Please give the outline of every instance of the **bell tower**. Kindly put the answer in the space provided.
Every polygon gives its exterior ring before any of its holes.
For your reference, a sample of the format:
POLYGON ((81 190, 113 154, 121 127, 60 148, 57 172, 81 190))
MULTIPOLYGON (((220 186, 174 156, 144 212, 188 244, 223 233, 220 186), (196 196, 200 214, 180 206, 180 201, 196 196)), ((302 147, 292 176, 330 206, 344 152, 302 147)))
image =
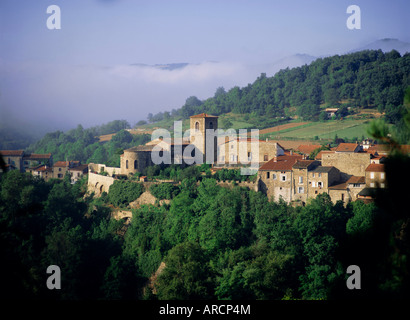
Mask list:
POLYGON ((190 117, 190 143, 194 145, 196 149, 195 153, 196 152, 200 152, 204 163, 207 161, 206 156, 207 152, 214 152, 212 156, 208 155, 208 163, 216 163, 217 159, 217 137, 218 121, 218 117, 204 113, 196 115, 190 117), (214 133, 212 136, 207 136, 208 134, 207 129, 212 129, 214 133), (210 162, 209 160, 210 156, 212 158, 210 162), (211 142, 213 145, 213 151, 212 151, 212 147, 211 142), (208 144, 206 143, 208 138, 208 144))

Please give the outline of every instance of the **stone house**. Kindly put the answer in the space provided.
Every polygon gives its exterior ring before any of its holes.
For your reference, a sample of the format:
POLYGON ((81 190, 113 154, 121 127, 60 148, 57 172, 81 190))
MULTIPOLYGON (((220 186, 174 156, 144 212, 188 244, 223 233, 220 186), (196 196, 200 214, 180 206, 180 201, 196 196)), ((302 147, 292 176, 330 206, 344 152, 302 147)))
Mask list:
POLYGON ((39 166, 40 164, 45 165, 48 167, 52 167, 53 165, 53 158, 51 153, 45 154, 35 154, 31 153, 33 154, 25 154, 23 157, 23 171, 25 171, 30 168, 39 166))
POLYGON ((54 164, 53 169, 53 178, 59 179, 63 179, 68 171, 69 173, 71 169, 76 167, 80 165, 80 162, 78 161, 58 161, 54 164))
POLYGON ((36 167, 32 167, 27 169, 26 172, 28 172, 35 176, 39 177, 47 181, 53 178, 53 168, 46 165, 42 165, 42 164, 36 167))
POLYGON ((5 163, 8 168, 12 170, 18 170, 21 172, 25 172, 27 169, 39 167, 41 165, 46 165, 50 168, 53 164, 52 154, 27 154, 22 150, 0 150, 0 156, 2 156, 5 163))
POLYGON ((248 162, 257 161, 259 165, 262 165, 271 159, 276 156, 280 156, 285 154, 285 149, 277 142, 266 140, 258 140, 250 138, 239 138, 231 139, 227 138, 224 142, 218 144, 218 166, 229 166, 233 167, 248 162))
POLYGON ((22 172, 24 171, 23 168, 23 163, 22 158, 23 160, 24 151, 22 150, 0 150, 0 156, 2 156, 8 170, 18 170, 22 172))
POLYGON ((309 195, 309 173, 321 164, 317 161, 313 160, 299 160, 292 166, 293 174, 293 191, 292 189, 294 195, 293 199, 297 201, 297 200, 302 201, 302 204, 306 202, 309 195))
POLYGON ((81 165, 80 163, 80 165, 73 167, 72 167, 68 169, 71 174, 71 183, 73 184, 77 182, 81 177, 88 173, 88 164, 85 164, 81 165))
POLYGON ((366 187, 371 188, 385 188, 386 186, 386 176, 385 171, 384 164, 380 164, 372 163, 365 170, 365 179, 366 187))
POLYGON ((309 197, 315 197, 319 194, 324 193, 329 193, 329 188, 339 182, 341 178, 340 170, 332 166, 318 166, 312 170, 308 174, 308 191, 309 197))
POLYGON ((259 190, 267 195, 268 198, 277 201, 281 198, 287 202, 291 202, 293 198, 292 186, 293 176, 292 166, 299 160, 302 160, 302 155, 281 155, 273 158, 261 166, 258 171, 259 190))
POLYGON ((365 176, 351 176, 348 181, 333 185, 329 187, 329 194, 333 202, 335 203, 340 200, 346 204, 351 201, 356 201, 359 197, 360 192, 365 188, 365 176))

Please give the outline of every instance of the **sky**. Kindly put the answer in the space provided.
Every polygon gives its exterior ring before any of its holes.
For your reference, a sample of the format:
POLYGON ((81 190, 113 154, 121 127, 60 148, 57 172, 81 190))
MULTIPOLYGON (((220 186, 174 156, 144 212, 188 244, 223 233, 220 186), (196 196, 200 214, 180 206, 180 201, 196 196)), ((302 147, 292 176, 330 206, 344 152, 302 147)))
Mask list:
POLYGON ((181 107, 189 96, 196 96, 200 99, 210 98, 221 85, 227 90, 236 85, 241 87, 253 82, 262 71, 271 77, 277 70, 277 62, 295 54, 305 54, 316 57, 344 53, 382 38, 394 38, 410 43, 410 1, 406 0, 351 0, 347 1, 303 0, 149 0, 0 0, 0 122, 6 118, 21 119, 15 125, 35 123, 51 129, 68 129, 79 124, 87 127, 122 118, 132 124, 147 118, 148 112, 155 113, 181 107), (360 7, 361 29, 349 30, 345 22, 351 14, 346 13, 347 7, 353 4, 360 7), (61 15, 61 29, 49 30, 46 21, 52 14, 46 10, 50 5, 58 5, 61 15), (170 71, 152 67, 154 64, 189 63, 187 67, 170 71))

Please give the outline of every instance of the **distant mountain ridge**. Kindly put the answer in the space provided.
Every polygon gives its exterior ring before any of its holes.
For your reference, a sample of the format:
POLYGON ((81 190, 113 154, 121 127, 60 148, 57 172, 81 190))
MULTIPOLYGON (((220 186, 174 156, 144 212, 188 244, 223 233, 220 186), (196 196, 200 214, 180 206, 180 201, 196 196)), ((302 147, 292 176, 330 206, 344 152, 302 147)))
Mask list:
POLYGON ((389 38, 385 38, 383 39, 377 40, 366 45, 358 48, 349 52, 350 53, 366 50, 379 50, 379 49, 386 53, 391 51, 394 50, 398 51, 401 55, 405 54, 406 52, 410 52, 410 43, 401 41, 397 39, 389 38))

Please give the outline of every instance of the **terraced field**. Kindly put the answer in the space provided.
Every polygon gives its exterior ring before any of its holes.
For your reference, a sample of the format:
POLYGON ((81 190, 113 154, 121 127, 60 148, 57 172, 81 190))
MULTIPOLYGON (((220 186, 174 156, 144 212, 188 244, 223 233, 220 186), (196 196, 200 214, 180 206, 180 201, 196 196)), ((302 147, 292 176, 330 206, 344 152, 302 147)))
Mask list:
POLYGON ((299 127, 294 123, 295 126, 277 130, 272 130, 275 128, 271 128, 271 133, 266 135, 262 133, 264 137, 268 137, 272 139, 305 139, 310 140, 314 139, 325 140, 333 140, 336 134, 340 138, 345 138, 349 139, 367 137, 366 128, 368 120, 336 120, 334 121, 303 123, 299 123, 299 127))

